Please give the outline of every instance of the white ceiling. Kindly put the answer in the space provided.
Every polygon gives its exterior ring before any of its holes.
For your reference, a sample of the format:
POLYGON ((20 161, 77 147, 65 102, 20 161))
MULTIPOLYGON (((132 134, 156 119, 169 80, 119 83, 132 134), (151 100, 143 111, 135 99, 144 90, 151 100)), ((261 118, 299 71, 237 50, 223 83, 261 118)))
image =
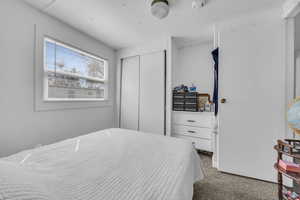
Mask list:
POLYGON ((208 4, 204 8, 196 9, 192 9, 192 0, 169 0, 171 8, 169 16, 163 20, 159 20, 150 15, 150 8, 151 0, 57 0, 23 0, 31 5, 92 36, 102 41, 108 45, 116 49, 133 46, 169 36, 196 38, 207 40, 212 38, 213 24, 234 18, 249 12, 266 9, 283 4, 283 0, 208 0, 208 4))

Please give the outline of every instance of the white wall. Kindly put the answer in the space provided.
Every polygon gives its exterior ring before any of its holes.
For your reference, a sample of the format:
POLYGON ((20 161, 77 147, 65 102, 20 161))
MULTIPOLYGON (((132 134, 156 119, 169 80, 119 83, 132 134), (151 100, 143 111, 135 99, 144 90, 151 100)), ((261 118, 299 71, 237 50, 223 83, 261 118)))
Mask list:
POLYGON ((213 47, 213 42, 206 42, 198 44, 180 47, 178 49, 176 59, 177 63, 173 65, 174 68, 173 87, 183 84, 186 85, 191 86, 192 82, 197 88, 197 91, 201 93, 209 93, 211 96, 213 92, 213 60, 211 54, 213 47))
POLYGON ((172 90, 173 86, 173 81, 175 76, 174 71, 175 66, 177 63, 178 47, 176 43, 176 38, 174 37, 170 37, 169 39, 168 37, 167 57, 167 65, 166 84, 167 82, 166 89, 166 134, 169 136, 171 136, 172 124, 172 106, 173 100, 172 96, 173 94, 172 90))
POLYGON ((114 79, 115 67, 114 61, 115 57, 115 53, 113 49, 90 37, 56 20, 37 11, 26 5, 22 1, 14 0, 2 0, 0 3, 0 22, 1 26, 0 37, 1 66, 0 81, 0 93, 0 156, 5 156, 19 151, 25 149, 31 148, 39 144, 47 144, 94 131, 107 128, 114 127, 115 118, 114 113, 114 101, 109 105, 102 107, 79 109, 55 110, 57 111, 50 110, 42 112, 35 112, 34 74, 35 56, 35 38, 34 25, 48 27, 74 39, 85 47, 97 54, 103 55, 111 61, 110 65, 111 83, 110 91, 111 95, 111 99, 114 99, 115 77, 114 79))
POLYGON ((168 41, 166 37, 165 39, 163 39, 152 41, 147 41, 144 43, 137 46, 132 47, 124 48, 117 50, 117 59, 120 60, 118 59, 129 57, 138 55, 142 55, 160 51, 165 50, 167 49, 168 41))
POLYGON ((296 51, 300 51, 300 14, 298 14, 295 18, 295 37, 296 35, 295 40, 295 49, 296 51))
POLYGON ((295 19, 295 61, 296 59, 295 66, 295 70, 296 76, 295 74, 296 91, 296 95, 297 97, 300 96, 300 14, 298 14, 295 19))

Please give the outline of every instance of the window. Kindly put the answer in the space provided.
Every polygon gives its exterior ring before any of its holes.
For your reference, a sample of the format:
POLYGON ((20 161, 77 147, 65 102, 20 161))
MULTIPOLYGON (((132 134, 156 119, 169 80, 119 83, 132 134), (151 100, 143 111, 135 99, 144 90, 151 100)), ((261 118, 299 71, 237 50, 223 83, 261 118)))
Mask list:
POLYGON ((49 101, 82 101, 105 100, 107 97, 107 66, 108 64, 106 60, 82 51, 73 47, 66 45, 52 39, 46 38, 44 40, 44 100, 49 101))

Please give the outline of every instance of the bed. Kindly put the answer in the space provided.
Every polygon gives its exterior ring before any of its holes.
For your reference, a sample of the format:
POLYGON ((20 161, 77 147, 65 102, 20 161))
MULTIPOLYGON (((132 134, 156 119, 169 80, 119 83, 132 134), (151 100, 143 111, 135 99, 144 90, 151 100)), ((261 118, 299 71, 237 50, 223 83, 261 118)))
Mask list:
POLYGON ((201 167, 201 160, 190 142, 180 139, 160 136, 152 134, 120 129, 107 129, 76 138, 70 139, 57 143, 26 151, 4 158, 0 159, 0 199, 19 200, 27 199, 38 200, 191 200, 193 193, 193 184, 204 177, 201 167))

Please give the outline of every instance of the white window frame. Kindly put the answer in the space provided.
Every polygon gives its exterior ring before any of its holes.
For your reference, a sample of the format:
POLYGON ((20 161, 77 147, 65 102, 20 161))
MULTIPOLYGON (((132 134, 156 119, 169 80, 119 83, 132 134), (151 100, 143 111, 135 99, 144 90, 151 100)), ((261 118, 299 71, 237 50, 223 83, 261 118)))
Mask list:
POLYGON ((49 37, 44 37, 43 40, 43 50, 44 48, 43 58, 44 62, 43 63, 43 71, 44 75, 43 88, 43 100, 46 102, 60 102, 58 101, 66 102, 87 101, 91 102, 98 101, 104 101, 108 100, 108 60, 104 59, 100 57, 87 52, 68 44, 63 43, 55 39, 53 39, 49 37), (76 52, 94 59, 104 62, 104 78, 102 79, 89 76, 87 76, 60 71, 55 70, 57 71, 50 70, 47 68, 46 57, 47 53, 46 42, 51 42, 76 52), (104 87, 104 98, 49 98, 48 95, 48 73, 50 73, 53 72, 63 75, 66 75, 83 79, 95 81, 99 83, 103 83, 104 87))

